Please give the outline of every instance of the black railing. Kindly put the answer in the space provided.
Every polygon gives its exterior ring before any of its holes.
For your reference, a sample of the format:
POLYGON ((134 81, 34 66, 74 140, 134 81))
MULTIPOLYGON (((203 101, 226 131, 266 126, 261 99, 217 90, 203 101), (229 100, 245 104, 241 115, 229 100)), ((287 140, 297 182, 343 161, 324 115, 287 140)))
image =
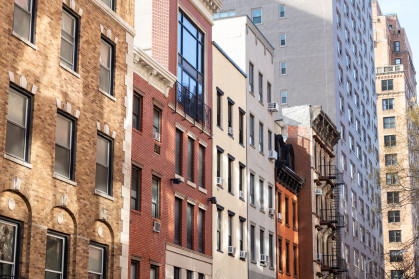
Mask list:
POLYGON ((194 120, 194 124, 199 123, 201 126, 203 131, 208 131, 211 135, 212 131, 212 115, 211 108, 205 104, 205 100, 198 98, 196 93, 191 92, 188 88, 177 82, 176 85, 176 98, 175 103, 176 111, 181 108, 186 118, 186 114, 187 115, 194 120))
POLYGON ((329 180, 333 181, 333 184, 338 185, 343 184, 343 173, 334 165, 330 164, 328 165, 321 165, 320 168, 320 172, 319 179, 322 180, 329 180))
POLYGON ((346 269, 346 264, 345 260, 341 257, 336 255, 337 254, 332 254, 330 255, 322 255, 322 268, 323 270, 327 270, 328 269, 333 270, 336 272, 344 272, 346 269))
POLYGON ((345 226, 344 220, 344 216, 334 209, 321 209, 320 212, 320 218, 321 224, 332 224, 337 228, 341 228, 345 226))

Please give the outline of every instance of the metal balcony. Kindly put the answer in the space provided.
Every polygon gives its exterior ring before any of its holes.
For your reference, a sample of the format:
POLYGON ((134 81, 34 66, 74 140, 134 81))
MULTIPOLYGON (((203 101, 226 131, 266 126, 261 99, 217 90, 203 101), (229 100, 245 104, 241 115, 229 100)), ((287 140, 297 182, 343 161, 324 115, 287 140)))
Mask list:
POLYGON ((333 186, 338 186, 344 184, 343 179, 343 173, 334 165, 330 164, 328 165, 321 165, 319 171, 320 171, 319 176, 319 180, 321 181, 325 181, 332 185, 333 186))
POLYGON ((320 225, 325 225, 336 228, 336 229, 340 228, 345 227, 344 218, 344 216, 334 209, 321 209, 320 212, 320 225))
POLYGON ((176 111, 184 115, 186 119, 188 115, 197 127, 200 126, 201 130, 208 132, 211 136, 212 132, 212 115, 211 108, 205 104, 204 100, 198 98, 196 93, 191 92, 188 88, 177 82, 176 85, 176 94, 175 107, 176 111))
POLYGON ((329 271, 329 273, 340 273, 345 272, 347 271, 346 264, 345 260, 341 257, 336 255, 337 254, 332 254, 330 255, 322 255, 322 268, 321 266, 322 271, 329 271))

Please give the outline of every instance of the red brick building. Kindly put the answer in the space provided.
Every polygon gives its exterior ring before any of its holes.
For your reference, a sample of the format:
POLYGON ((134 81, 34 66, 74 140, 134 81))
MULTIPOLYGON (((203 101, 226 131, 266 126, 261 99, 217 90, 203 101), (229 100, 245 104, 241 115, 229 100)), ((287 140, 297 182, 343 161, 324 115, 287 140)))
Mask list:
POLYGON ((295 173, 295 159, 293 146, 284 142, 282 135, 275 135, 275 149, 279 155, 275 165, 276 191, 276 207, 277 223, 276 227, 277 241, 277 278, 298 278, 300 265, 299 256, 299 244, 298 231, 299 227, 298 208, 298 195, 303 186, 305 179, 295 173))
POLYGON ((136 48, 134 55, 134 83, 133 116, 131 203, 130 243, 131 278, 205 278, 211 278, 212 251, 211 242, 211 229, 212 219, 209 200, 212 196, 212 125, 211 121, 212 79, 212 38, 211 34, 213 13, 220 7, 220 2, 216 1, 138 1, 135 8, 145 12, 148 16, 137 19, 135 25, 139 31, 134 41, 136 48))

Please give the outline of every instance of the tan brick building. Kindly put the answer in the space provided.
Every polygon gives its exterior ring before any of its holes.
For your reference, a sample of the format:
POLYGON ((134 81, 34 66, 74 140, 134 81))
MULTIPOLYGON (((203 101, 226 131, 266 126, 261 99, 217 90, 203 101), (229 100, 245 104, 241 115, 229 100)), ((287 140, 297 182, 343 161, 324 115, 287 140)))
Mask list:
POLYGON ((8 0, 0 2, 2 54, 0 60, 0 263, 0 275, 30 278, 128 278, 128 254, 131 145, 131 122, 132 104, 126 100, 132 100, 133 50, 133 1, 123 0, 68 0, 58 1, 36 0, 8 0))
POLYGON ((402 28, 396 14, 383 15, 377 2, 373 1, 376 79, 377 97, 378 129, 380 148, 381 181, 382 187, 382 204, 384 247, 384 255, 386 262, 386 273, 391 278, 401 278, 400 276, 411 278, 417 278, 419 270, 419 247, 416 239, 412 246, 412 240, 418 237, 418 212, 417 201, 411 200, 411 189, 419 184, 416 177, 411 173, 418 170, 418 164, 417 144, 409 131, 418 130, 408 119, 408 108, 416 104, 412 99, 417 97, 416 86, 416 74, 412 58, 412 51, 404 28, 402 28))

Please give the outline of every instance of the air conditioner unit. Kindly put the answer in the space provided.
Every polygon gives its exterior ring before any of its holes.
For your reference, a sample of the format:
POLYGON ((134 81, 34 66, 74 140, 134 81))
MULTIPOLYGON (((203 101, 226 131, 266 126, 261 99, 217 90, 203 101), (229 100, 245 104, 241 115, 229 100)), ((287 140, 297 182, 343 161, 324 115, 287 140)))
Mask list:
POLYGON ((236 247, 232 246, 229 246, 228 249, 228 253, 229 255, 233 255, 234 256, 236 252, 236 247))
POLYGON ((247 252, 246 251, 240 251, 240 259, 244 260, 245 258, 246 260, 247 252))
POLYGON ((157 141, 160 141, 160 133, 156 132, 155 130, 153 133, 153 139, 157 141))
POLYGON ((316 189, 316 195, 322 195, 322 189, 316 189))
POLYGON ((319 253, 317 255, 317 261, 321 262, 323 260, 322 255, 323 254, 319 253))
POLYGON ((273 103, 268 103, 268 111, 273 112, 279 112, 279 104, 275 102, 273 103))
POLYGON ((243 191, 239 191, 239 197, 240 199, 244 199, 244 192, 243 191))
POLYGON ((217 186, 222 187, 223 185, 223 179, 221 177, 217 177, 216 182, 217 186))
POLYGON ((161 223, 158 221, 153 221, 153 232, 155 232, 159 233, 160 231, 161 223))
POLYGON ((262 265, 266 266, 269 261, 269 256, 265 254, 261 254, 261 256, 260 260, 262 265))
POLYGON ((269 208, 269 214, 270 216, 274 216, 275 212, 275 208, 269 208))
POLYGON ((228 127, 228 133, 229 135, 233 135, 233 133, 234 131, 232 127, 228 127))
POLYGON ((280 212, 278 212, 278 220, 282 220, 283 216, 282 218, 282 213, 280 212))
POLYGON ((270 160, 272 159, 277 160, 277 152, 274 150, 269 150, 268 157, 269 161, 270 160))

